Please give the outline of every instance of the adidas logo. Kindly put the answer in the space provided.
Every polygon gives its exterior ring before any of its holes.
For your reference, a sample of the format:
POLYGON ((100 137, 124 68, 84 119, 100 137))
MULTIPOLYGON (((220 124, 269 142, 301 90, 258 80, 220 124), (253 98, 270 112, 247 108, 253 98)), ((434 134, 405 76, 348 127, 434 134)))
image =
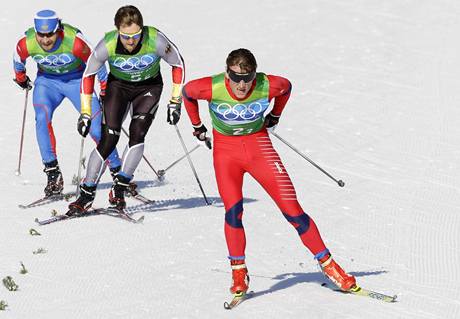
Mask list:
POLYGON ((151 96, 153 95, 149 92, 148 91, 145 95, 144 93, 144 96, 151 96))

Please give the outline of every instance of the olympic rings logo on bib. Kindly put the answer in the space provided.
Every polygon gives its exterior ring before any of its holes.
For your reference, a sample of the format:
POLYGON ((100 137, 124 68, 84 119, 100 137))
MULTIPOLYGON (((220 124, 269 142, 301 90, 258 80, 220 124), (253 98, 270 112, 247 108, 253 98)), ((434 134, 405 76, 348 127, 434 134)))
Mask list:
POLYGON ((247 105, 245 104, 236 104, 232 106, 228 103, 221 103, 216 106, 215 111, 218 116, 226 120, 253 120, 259 117, 264 112, 267 107, 265 107, 259 102, 253 102, 247 105))
POLYGON ((136 71, 143 70, 147 68, 153 64, 157 59, 155 56, 151 55, 144 55, 140 57, 130 57, 126 59, 126 58, 122 57, 118 57, 113 61, 113 65, 117 68, 123 71, 129 71, 133 70, 136 71))
POLYGON ((55 67, 60 67, 68 65, 72 63, 75 59, 72 55, 64 53, 57 55, 48 55, 44 56, 39 54, 40 55, 37 55, 33 56, 33 60, 38 64, 42 66, 55 67))

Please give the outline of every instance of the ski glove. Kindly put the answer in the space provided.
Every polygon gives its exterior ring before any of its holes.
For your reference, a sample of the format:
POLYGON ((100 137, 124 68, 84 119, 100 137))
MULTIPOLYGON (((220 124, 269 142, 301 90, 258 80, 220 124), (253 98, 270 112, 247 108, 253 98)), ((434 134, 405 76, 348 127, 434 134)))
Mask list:
POLYGON ((279 122, 279 120, 280 116, 276 116, 271 113, 269 113, 265 118, 265 119, 264 123, 266 128, 269 130, 274 131, 274 130, 279 122))
POLYGON ((77 129, 80 135, 84 137, 86 137, 89 132, 91 124, 91 119, 90 115, 84 113, 82 114, 81 114, 78 120, 77 127, 77 129))
POLYGON ((173 101, 171 100, 167 106, 167 122, 171 125, 176 125, 179 121, 181 113, 181 105, 180 101, 173 101))
POLYGON ((26 80, 22 82, 18 81, 17 79, 13 79, 14 82, 20 87, 25 90, 31 90, 32 88, 32 86, 30 78, 27 76, 26 75, 26 80))
POLYGON ((201 126, 197 127, 194 127, 194 131, 195 130, 193 134, 199 141, 200 142, 205 144, 205 145, 208 149, 212 149, 212 147, 211 138, 206 136, 207 129, 202 123, 201 126))

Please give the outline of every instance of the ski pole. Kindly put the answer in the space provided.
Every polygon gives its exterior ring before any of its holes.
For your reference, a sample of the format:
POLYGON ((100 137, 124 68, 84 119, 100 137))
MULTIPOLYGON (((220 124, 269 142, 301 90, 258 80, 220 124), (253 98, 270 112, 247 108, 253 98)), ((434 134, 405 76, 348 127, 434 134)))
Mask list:
POLYGON ((29 89, 26 89, 25 92, 25 98, 23 115, 22 124, 21 134, 20 143, 19 156, 18 163, 18 167, 15 173, 17 176, 21 175, 21 169, 22 155, 23 149, 24 133, 25 127, 26 115, 28 100, 28 95, 29 89))
POLYGON ((82 136, 81 139, 80 151, 78 165, 77 180, 76 195, 74 196, 78 197, 81 180, 81 171, 83 158, 83 154, 85 137, 82 136))
MULTIPOLYGON (((186 155, 182 155, 179 159, 176 160, 172 163, 166 168, 164 169, 158 170, 158 174, 161 176, 165 175, 166 171, 168 170, 178 163, 183 159, 187 157, 187 154, 184 154, 186 155)), ((194 151, 200 147, 200 145, 196 145, 195 147, 188 152, 188 154, 190 154, 194 151)))
POLYGON ((276 133, 273 131, 269 131, 271 134, 277 138, 286 145, 299 155, 310 163, 334 181, 341 187, 344 187, 345 183, 341 180, 336 179, 331 175, 314 162, 292 145, 276 133))
MULTIPOLYGON (((143 153, 142 157, 147 164, 152 170, 154 172, 158 179, 163 180, 164 178, 157 172, 149 161, 145 156, 143 153)), ((126 137, 130 138, 129 137, 129 135, 123 127, 121 128, 126 137)))
POLYGON ((202 186, 195 169, 188 151, 184 141, 176 124, 174 126, 180 141, 184 150, 185 154, 187 158, 191 168, 193 172, 197 182, 202 193, 205 201, 207 205, 211 205, 206 196, 202 186))

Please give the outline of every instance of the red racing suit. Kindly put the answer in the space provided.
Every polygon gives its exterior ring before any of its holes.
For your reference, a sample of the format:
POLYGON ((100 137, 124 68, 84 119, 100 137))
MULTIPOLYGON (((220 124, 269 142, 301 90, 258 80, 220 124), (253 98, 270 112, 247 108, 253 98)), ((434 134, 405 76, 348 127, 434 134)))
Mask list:
POLYGON ((215 174, 219 192, 225 207, 225 235, 230 259, 245 259, 246 238, 242 221, 243 211, 243 198, 242 187, 244 174, 249 173, 265 190, 275 202, 285 217, 296 229, 304 245, 319 259, 328 252, 325 246, 314 221, 304 211, 297 200, 296 192, 289 176, 278 154, 272 144, 266 129, 263 124, 263 114, 271 100, 275 99, 271 113, 276 116, 280 116, 290 96, 291 84, 287 79, 277 76, 258 73, 247 96, 243 99, 238 99, 233 93, 228 83, 228 79, 222 74, 190 81, 183 88, 184 105, 194 127, 201 126, 201 121, 198 109, 198 100, 207 100, 213 123, 213 134, 214 140, 213 157, 215 174), (237 135, 229 135, 232 131, 237 135))

